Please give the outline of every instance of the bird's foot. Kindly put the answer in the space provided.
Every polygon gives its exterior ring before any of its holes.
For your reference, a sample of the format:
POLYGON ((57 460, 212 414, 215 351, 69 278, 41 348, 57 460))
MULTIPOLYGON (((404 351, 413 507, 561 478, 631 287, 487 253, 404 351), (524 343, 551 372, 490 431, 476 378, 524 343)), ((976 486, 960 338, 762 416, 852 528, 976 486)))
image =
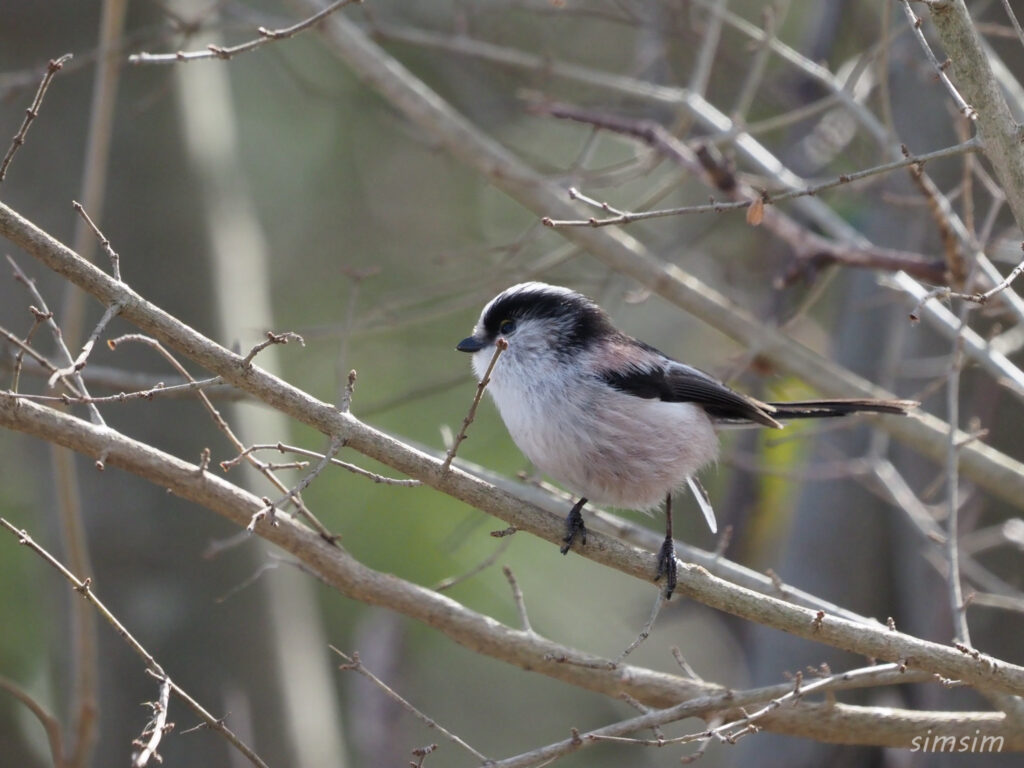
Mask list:
POLYGON ((657 572, 654 580, 659 581, 664 575, 666 579, 664 587, 664 596, 666 600, 670 599, 677 585, 677 568, 674 542, 671 537, 666 537, 659 552, 657 564, 657 572))
POLYGON ((574 505, 570 511, 566 519, 565 529, 566 533, 563 539, 564 544, 560 549, 561 554, 565 555, 571 548, 577 536, 579 536, 581 545, 585 545, 587 539, 586 530, 581 511, 587 500, 583 498, 574 505))

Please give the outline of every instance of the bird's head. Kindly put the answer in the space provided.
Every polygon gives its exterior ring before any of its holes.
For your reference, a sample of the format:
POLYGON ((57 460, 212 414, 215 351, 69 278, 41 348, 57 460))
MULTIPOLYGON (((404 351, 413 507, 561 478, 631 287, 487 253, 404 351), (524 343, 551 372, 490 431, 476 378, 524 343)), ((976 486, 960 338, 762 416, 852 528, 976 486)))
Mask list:
MULTIPOLYGON (((503 356, 508 358, 506 365, 514 365, 528 375, 531 369, 539 374, 545 367, 571 362, 576 355, 616 332, 605 312, 592 300, 568 288, 537 282, 528 282, 515 285, 499 293, 483 309, 472 335, 457 343, 456 350, 473 354, 473 366, 478 378, 482 377, 494 354, 498 339, 504 339, 509 345, 503 356)), ((502 366, 499 360, 496 371, 502 366)))

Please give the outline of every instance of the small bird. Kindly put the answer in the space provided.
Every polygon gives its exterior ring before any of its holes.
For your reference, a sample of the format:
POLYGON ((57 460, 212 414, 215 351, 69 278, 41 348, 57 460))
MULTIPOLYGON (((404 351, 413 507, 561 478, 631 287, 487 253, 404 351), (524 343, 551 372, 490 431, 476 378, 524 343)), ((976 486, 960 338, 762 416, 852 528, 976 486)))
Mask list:
POLYGON ((649 510, 665 504, 666 536, 659 553, 655 582, 665 575, 665 598, 669 598, 676 586, 677 570, 672 530, 671 492, 689 483, 713 532, 717 531, 714 514, 696 474, 718 458, 718 427, 740 425, 780 428, 786 419, 834 417, 862 411, 903 415, 918 403, 901 400, 853 399, 766 403, 736 391, 707 373, 678 361, 615 328, 606 312, 591 299, 568 288, 530 281, 505 289, 485 306, 471 336, 460 341, 455 349, 472 354, 472 366, 477 378, 483 380, 501 338, 509 344, 494 363, 488 389, 515 444, 538 469, 561 483, 580 498, 569 511, 561 553, 566 554, 577 540, 586 545, 586 531, 581 512, 587 501, 628 509, 649 510))

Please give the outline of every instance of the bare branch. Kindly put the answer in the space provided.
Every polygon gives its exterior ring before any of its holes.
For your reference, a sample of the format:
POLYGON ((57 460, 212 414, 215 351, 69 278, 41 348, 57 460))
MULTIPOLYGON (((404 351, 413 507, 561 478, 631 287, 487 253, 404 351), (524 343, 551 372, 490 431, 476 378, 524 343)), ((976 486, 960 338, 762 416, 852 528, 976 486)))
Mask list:
POLYGON ((47 90, 56 73, 60 71, 66 63, 72 59, 72 54, 69 53, 50 61, 38 88, 32 103, 26 111, 25 117, 18 131, 13 138, 10 146, 0 164, 0 183, 5 179, 9 167, 16 153, 24 143, 31 123, 37 117, 47 90))
MULTIPOLYGON (((717 689, 691 680, 678 679, 582 654, 536 635, 513 630, 472 612, 433 591, 366 568, 343 549, 330 546, 313 532, 284 517, 278 526, 261 528, 261 535, 291 553, 334 588, 361 601, 390 608, 434 626, 456 642, 575 685, 616 695, 623 690, 650 706, 665 706, 717 689), (567 664, 556 659, 574 659, 577 663, 567 664)), ((888 630, 828 616, 815 634, 810 628, 814 613, 737 588, 713 578, 701 568, 687 567, 680 571, 680 587, 705 603, 823 642, 839 642, 851 651, 876 658, 914 659, 899 681, 918 681, 934 674, 991 689, 1024 692, 1024 669, 888 630)), ((126 469, 223 515, 243 528, 262 503, 257 497, 211 474, 199 475, 196 467, 117 433, 0 393, 0 423, 93 456, 105 449, 109 465, 126 469)), ((805 710, 792 717, 776 711, 764 724, 774 730, 819 738, 832 738, 839 728, 847 742, 861 737, 874 744, 906 745, 926 727, 944 728, 943 733, 973 732, 980 727, 1024 748, 1024 734, 1004 722, 1004 715, 892 711, 892 721, 885 726, 875 710, 868 715, 848 706, 831 704, 828 709, 805 710)), ((390 445, 395 458, 405 453, 410 470, 413 455, 418 456, 416 473, 437 481, 442 489, 503 518, 517 521, 555 543, 563 535, 563 521, 465 474, 454 467, 442 475, 439 460, 429 460, 380 434, 376 439, 390 445)), ((655 554, 639 552, 595 532, 587 555, 646 580, 654 567, 655 554)), ((764 690, 745 697, 729 691, 701 706, 733 707, 764 699, 764 690)), ((353 436, 369 429, 353 421, 353 436)), ((337 418, 346 418, 325 403, 323 407, 337 418)))
POLYGON ((305 347, 305 341, 301 335, 290 331, 277 334, 267 331, 265 340, 255 345, 249 352, 242 362, 243 367, 248 367, 259 352, 270 346, 287 344, 291 341, 297 341, 301 346, 305 347))
POLYGON ((239 45, 228 47, 212 45, 201 51, 156 54, 141 52, 129 56, 129 62, 133 64, 169 64, 189 62, 206 59, 228 60, 239 54, 250 52, 268 43, 292 37, 314 26, 328 16, 344 6, 356 3, 362 3, 363 0, 337 0, 333 3, 300 22, 289 27, 275 30, 259 27, 257 30, 259 37, 239 45))
POLYGON ((143 660, 148 671, 165 683, 212 729, 218 732, 254 765, 263 768, 267 768, 265 763, 225 725, 222 719, 213 716, 179 686, 171 681, 158 662, 138 641, 95 594, 92 588, 90 579, 81 580, 45 549, 38 544, 23 530, 18 529, 5 519, 0 518, 0 524, 18 538, 19 543, 28 547, 59 572, 72 586, 114 629, 143 660))
POLYGON ((534 631, 530 623, 524 597, 521 589, 512 571, 509 567, 505 566, 502 570, 510 586, 515 604, 519 615, 521 627, 524 631, 532 633, 534 631))
POLYGON ((445 458, 442 468, 444 472, 449 469, 461 442, 465 440, 467 431, 475 416, 476 411, 483 396, 484 391, 490 380, 491 373, 500 356, 508 347, 508 342, 502 336, 495 341, 495 350, 485 372, 476 389, 476 393, 458 434, 454 439, 445 458))
MULTIPOLYGON (((976 119, 977 113, 963 98, 945 73, 950 62, 940 63, 928 43, 921 28, 922 19, 916 16, 911 7, 909 0, 902 0, 902 5, 915 36, 935 69, 938 78, 949 93, 961 114, 970 119, 976 119)), ((933 5, 933 11, 937 9, 933 5)))
POLYGON ((158 700, 151 704, 155 714, 144 730, 141 739, 136 743, 143 748, 133 755, 132 768, 143 768, 148 764, 150 759, 155 758, 158 763, 162 761, 157 753, 157 749, 164 734, 174 726, 167 723, 167 717, 169 710, 169 700, 171 689, 171 681, 166 677, 161 680, 158 700))
POLYGON ((345 661, 339 668, 345 671, 355 671, 368 679, 394 701, 428 727, 436 730, 449 740, 485 763, 492 763, 489 759, 462 739, 439 724, 414 706, 371 672, 362 664, 358 653, 354 652, 349 656, 332 645, 331 649, 345 661))
POLYGON ((72 205, 81 218, 94 234, 110 260, 112 274, 115 280, 121 281, 120 264, 120 257, 114 250, 111 243, 92 220, 81 203, 73 201, 72 205))

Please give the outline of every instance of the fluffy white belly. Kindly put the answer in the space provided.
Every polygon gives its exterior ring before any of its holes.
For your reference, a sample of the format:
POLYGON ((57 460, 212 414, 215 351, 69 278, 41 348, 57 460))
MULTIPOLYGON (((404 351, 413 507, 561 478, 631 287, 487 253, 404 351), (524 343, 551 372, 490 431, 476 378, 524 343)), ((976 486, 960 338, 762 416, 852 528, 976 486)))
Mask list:
POLYGON ((504 421, 517 446, 542 471, 576 493, 596 503, 631 509, 649 509, 661 505, 667 493, 685 483, 686 479, 717 458, 718 439, 708 415, 697 405, 638 398, 595 383, 553 393, 529 387, 513 394, 499 385, 493 393, 504 421))

